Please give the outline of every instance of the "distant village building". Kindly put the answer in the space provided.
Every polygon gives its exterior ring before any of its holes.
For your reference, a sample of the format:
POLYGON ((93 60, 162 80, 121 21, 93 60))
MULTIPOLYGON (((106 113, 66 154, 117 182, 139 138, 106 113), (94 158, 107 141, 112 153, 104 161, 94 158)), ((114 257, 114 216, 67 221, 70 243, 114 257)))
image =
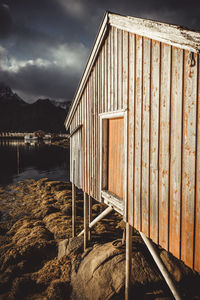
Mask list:
MULTIPOLYGON (((73 184, 73 194, 75 186, 82 189, 84 193, 85 214, 84 218, 86 243, 88 230, 88 196, 106 204, 120 213, 126 222, 126 260, 126 283, 128 287, 130 271, 130 266, 132 227, 136 228, 143 236, 149 238, 183 261, 190 267, 200 273, 200 82, 199 69, 200 33, 187 30, 178 26, 142 19, 106 13, 102 23, 65 123, 66 129, 70 129, 71 162, 70 166, 71 180, 73 184)), ((126 298, 129 291, 126 287, 126 298)))

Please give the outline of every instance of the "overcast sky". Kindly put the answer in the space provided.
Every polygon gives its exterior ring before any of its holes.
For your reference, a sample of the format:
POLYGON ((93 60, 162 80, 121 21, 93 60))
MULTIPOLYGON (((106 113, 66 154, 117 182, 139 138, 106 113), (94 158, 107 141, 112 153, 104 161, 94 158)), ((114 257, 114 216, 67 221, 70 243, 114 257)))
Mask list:
POLYGON ((46 98, 72 100, 92 46, 100 23, 106 10, 126 15, 148 18, 155 20, 182 25, 196 30, 200 30, 200 0, 171 0, 167 1, 157 0, 76 0, 0 0, 0 80, 7 84, 23 98, 26 102, 32 102, 39 98, 46 98))

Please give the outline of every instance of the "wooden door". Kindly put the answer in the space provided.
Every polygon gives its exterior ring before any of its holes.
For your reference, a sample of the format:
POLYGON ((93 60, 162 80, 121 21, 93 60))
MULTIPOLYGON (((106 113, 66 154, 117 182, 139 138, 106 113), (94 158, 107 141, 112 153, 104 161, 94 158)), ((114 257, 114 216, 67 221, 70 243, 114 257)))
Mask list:
POLYGON ((123 193, 124 171, 124 137, 123 139, 124 131, 124 119, 120 117, 121 118, 113 118, 108 120, 108 191, 120 198, 123 199, 123 193))

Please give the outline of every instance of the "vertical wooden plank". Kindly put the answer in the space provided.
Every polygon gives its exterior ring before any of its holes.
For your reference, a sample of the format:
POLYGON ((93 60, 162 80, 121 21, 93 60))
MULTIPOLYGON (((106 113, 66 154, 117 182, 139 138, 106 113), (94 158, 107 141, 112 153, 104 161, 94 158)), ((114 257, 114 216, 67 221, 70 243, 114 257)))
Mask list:
MULTIPOLYGON (((78 152, 78 149, 79 145, 78 142, 79 142, 78 137, 78 133, 77 131, 74 135, 75 137, 76 153, 75 159, 76 161, 76 169, 75 176, 76 174, 75 184, 78 188, 79 185, 79 172, 78 174, 79 168, 78 152)), ((76 111, 76 128, 78 125, 78 120, 79 104, 76 111)))
POLYGON ((194 256, 195 254, 194 261, 194 267, 196 271, 200 273, 200 254, 199 256, 200 250, 200 76, 199 72, 200 68, 200 63, 199 54, 198 56, 197 62, 198 70, 198 87, 197 108, 197 133, 196 156, 196 197, 195 218, 195 247, 194 256))
POLYGON ((104 43, 102 50, 102 55, 101 70, 101 90, 102 104, 102 108, 101 113, 105 112, 105 45, 104 43))
POLYGON ((76 110, 74 118, 75 118, 75 122, 74 126, 76 129, 77 125, 77 110, 76 110))
POLYGON ((130 34, 129 39, 129 119, 128 140, 128 218, 129 224, 133 226, 133 192, 134 194, 133 183, 134 179, 133 178, 134 174, 133 170, 134 154, 134 119, 135 97, 135 36, 134 34, 130 34))
POLYGON ((89 187, 90 189, 89 182, 89 175, 90 177, 89 168, 89 82, 87 85, 87 118, 86 116, 87 124, 87 193, 89 193, 89 187))
POLYGON ((108 73, 107 80, 107 97, 108 107, 108 111, 112 110, 111 109, 111 81, 110 83, 111 76, 111 35, 109 31, 109 33, 107 43, 108 50, 107 53, 107 75, 108 73))
POLYGON ((94 160, 94 124, 94 103, 96 94, 95 83, 95 71, 97 66, 95 65, 93 73, 92 71, 91 80, 91 116, 91 133, 90 137, 91 143, 91 172, 90 176, 91 180, 91 193, 88 195, 94 196, 94 160))
POLYGON ((87 176, 87 88, 86 86, 85 93, 85 118, 84 123, 85 121, 85 171, 84 169, 85 173, 85 191, 83 192, 87 192, 87 179, 88 181, 87 176))
POLYGON ((80 100, 80 125, 83 124, 82 118, 82 114, 83 100, 82 102, 83 98, 83 95, 80 100))
POLYGON ((74 122, 73 125, 75 129, 76 126, 76 112, 74 115, 74 122))
POLYGON ((73 131, 76 125, 76 123, 75 114, 73 119, 72 126, 73 131))
POLYGON ((118 30, 118 52, 117 50, 118 58, 118 102, 117 100, 118 104, 117 105, 118 109, 122 109, 123 90, 122 87, 122 64, 123 56, 122 58, 123 52, 123 42, 122 38, 123 34, 122 30, 118 30))
MULTIPOLYGON (((129 96, 128 89, 128 83, 129 77, 128 79, 129 73, 129 33, 127 32, 123 32, 123 72, 122 76, 123 86, 123 107, 126 111, 128 108, 128 101, 129 103, 128 94, 129 96)), ((122 179, 124 183, 123 188, 123 199, 125 207, 124 214, 124 218, 127 222, 127 214, 128 216, 127 207, 127 198, 128 180, 127 161, 128 157, 127 156, 128 133, 128 117, 126 112, 126 117, 124 117, 124 128, 126 128, 126 130, 124 130, 124 135, 123 146, 125 148, 121 151, 123 151, 123 156, 124 164, 123 168, 124 176, 122 179), (126 149, 126 153, 125 154, 124 149, 126 149)))
MULTIPOLYGON (((81 187, 80 184, 80 130, 76 132, 77 140, 77 156, 76 160, 77 166, 77 171, 76 175, 77 179, 77 187, 81 188, 79 187, 81 187)), ((79 125, 80 113, 80 101, 77 109, 77 126, 79 125)))
POLYGON ((94 79, 94 88, 95 90, 93 103, 94 107, 93 112, 94 110, 93 117, 93 152, 93 160, 94 158, 93 165, 93 198, 95 198, 96 188, 96 175, 97 177, 96 170, 96 102, 98 101, 99 95, 99 91, 97 81, 98 81, 99 63, 99 58, 96 64, 97 65, 97 69, 95 70, 94 79))
POLYGON ((150 130, 150 98, 151 76, 150 72, 151 70, 151 40, 145 37, 143 40, 143 94, 142 117, 142 137, 143 135, 142 144, 142 183, 141 181, 142 186, 141 190, 142 216, 142 230, 149 238, 149 166, 150 130))
POLYGON ((152 53, 151 86, 151 135, 150 158, 150 237, 154 242, 158 243, 158 204, 159 194, 158 181, 159 175, 158 171, 159 167, 158 163, 159 163, 158 155, 159 151, 159 96, 160 74, 160 43, 156 41, 152 41, 152 53))
POLYGON ((77 121, 76 126, 80 125, 79 124, 79 119, 80 105, 80 101, 79 104, 78 104, 76 113, 77 117, 77 121))
POLYGON ((172 60, 171 99, 171 130, 170 151, 171 155, 170 166, 170 216, 169 251, 173 253, 176 257, 180 258, 180 222, 181 218, 180 214, 181 196, 181 179, 182 151, 182 107, 183 71, 183 50, 173 47, 172 50, 172 60))
MULTIPOLYGON (((70 182, 72 182, 72 177, 73 179, 72 174, 72 139, 70 136, 70 182)), ((71 127, 72 127, 70 124, 70 135, 72 131, 71 127)))
POLYGON ((92 84, 93 84, 92 78, 93 74, 90 75, 89 84, 89 116, 88 114, 89 122, 89 129, 88 127, 89 133, 89 191, 88 195, 91 195, 92 193, 92 118, 93 100, 93 88, 92 84))
POLYGON ((162 43, 161 48, 161 64, 160 97, 160 133, 159 156, 159 204, 159 242, 161 246, 168 250, 169 224, 169 161, 170 134, 170 98, 171 76, 171 46, 162 43))
POLYGON ((88 115, 87 110, 88 110, 87 108, 88 104, 87 102, 88 96, 87 87, 86 85, 85 98, 85 192, 89 191, 88 190, 88 180, 87 171, 88 165, 87 167, 88 163, 88 140, 87 125, 88 121, 87 116, 88 115))
POLYGON ((105 87, 105 112, 109 111, 108 110, 108 37, 105 42, 105 54, 104 65, 104 69, 105 85, 104 85, 105 87))
POLYGON ((83 125, 82 128, 82 175, 83 187, 83 191, 85 191, 85 90, 84 93, 82 97, 82 125, 83 125))
POLYGON ((128 108, 128 55, 129 57, 128 48, 128 32, 123 31, 123 70, 122 74, 123 90, 123 108, 126 109, 128 108))
POLYGON ((90 135, 90 131, 91 123, 90 125, 91 117, 91 104, 90 106, 91 102, 91 73, 88 81, 88 108, 87 106, 88 112, 87 118, 88 120, 88 129, 87 127, 88 135, 88 150, 87 148, 88 154, 88 195, 90 195, 90 187, 91 189, 90 180, 91 182, 90 177, 91 175, 90 170, 90 165, 91 153, 90 149, 91 145, 90 135))
POLYGON ((88 195, 92 195, 93 193, 93 184, 92 171, 93 153, 93 149, 92 145, 93 141, 93 134, 92 136, 93 128, 93 121, 92 123, 93 117, 93 102, 94 96, 93 85, 93 81, 94 71, 93 71, 90 78, 90 96, 89 101, 90 99, 89 110, 89 117, 90 121, 89 132, 89 141, 90 145, 89 148, 90 152, 89 156, 90 160, 90 191, 88 195))
MULTIPOLYGON (((70 182, 72 182, 72 140, 70 136, 70 182)), ((72 127, 70 124, 70 134, 72 130, 71 127, 72 127)))
MULTIPOLYGON (((196 119, 197 97, 197 64, 191 67, 188 62, 189 60, 190 52, 185 50, 184 55, 184 89, 183 112, 183 153, 182 176, 182 217, 181 254, 181 258, 189 267, 193 268, 193 259, 194 251, 193 247, 194 243, 194 220, 195 212, 194 214, 195 204, 195 185, 196 143, 196 119)), ((195 61, 197 61, 197 54, 193 53, 195 61)))
MULTIPOLYGON (((71 167, 72 173, 71 173, 72 175, 71 178, 73 184, 74 182, 73 183, 74 179, 74 169, 73 165, 74 157, 74 150, 73 152, 74 148, 74 143, 73 136, 69 139, 71 139, 71 144, 72 148, 71 155, 71 167)), ((71 126, 72 132, 74 128, 74 126, 75 118, 73 118, 71 126)))
POLYGON ((114 107, 114 54, 115 56, 114 49, 114 29, 112 26, 110 29, 110 110, 113 111, 114 107))
POLYGON ((93 191, 92 196, 94 199, 95 187, 95 178, 96 174, 95 170, 96 166, 96 151, 95 147, 96 139, 96 127, 95 120, 96 108, 96 104, 98 97, 97 77, 98 75, 98 58, 97 60, 94 69, 93 86, 94 84, 93 102, 93 112, 92 116, 93 128, 92 132, 93 146, 92 164, 93 170, 92 177, 93 187, 93 191))
MULTIPOLYGON (((83 126, 82 126, 80 130, 80 143, 81 159, 81 172, 80 176, 81 180, 81 185, 83 191, 83 166, 84 168, 83 163, 84 163, 83 148, 83 139, 84 141, 83 132, 83 126)), ((80 125, 83 125, 82 112, 83 110, 83 95, 80 101, 80 125)))
POLYGON ((114 61, 114 79, 113 77, 114 85, 114 105, 113 109, 116 110, 118 109, 118 29, 114 27, 114 57, 113 55, 114 61))
POLYGON ((73 126, 74 122, 74 118, 73 117, 71 124, 71 128, 72 132, 74 127, 73 126))
POLYGON ((98 149, 97 148, 97 137, 98 133, 97 128, 97 118, 96 120, 98 113, 98 108, 101 104, 100 93, 100 87, 99 83, 100 77, 99 79, 100 71, 100 61, 99 57, 97 61, 96 78, 95 82, 96 88, 96 92, 97 90, 96 97, 94 103, 94 126, 95 130, 94 137, 94 142, 95 160, 95 168, 94 173, 95 179, 94 177, 95 190, 94 197, 96 200, 96 193, 98 181, 97 182, 98 175, 98 171, 97 156, 98 158, 97 153, 98 149))
POLYGON ((102 49, 100 54, 99 57, 98 62, 99 60, 98 76, 97 84, 98 86, 98 91, 99 107, 99 113, 102 113, 103 109, 103 102, 102 87, 102 63, 103 57, 102 59, 103 55, 103 49, 102 49))
POLYGON ((141 185, 141 120, 142 98, 142 71, 143 73, 142 66, 142 49, 143 45, 142 38, 141 36, 136 35, 136 71, 135 76, 136 80, 135 95, 135 141, 134 146, 135 144, 134 167, 134 227, 136 227, 136 229, 141 231, 140 225, 141 217, 141 208, 140 201, 141 193, 140 195, 141 185))
POLYGON ((100 183, 100 176, 99 178, 100 172, 100 155, 99 136, 99 119, 100 107, 102 106, 101 101, 102 103, 102 92, 101 81, 102 75, 101 77, 102 64, 102 60, 100 60, 99 65, 99 74, 97 83, 99 92, 98 101, 96 104, 95 124, 96 128, 96 153, 95 151, 96 159, 96 179, 95 183, 96 187, 96 198, 94 199, 98 200, 99 195, 100 183))
MULTIPOLYGON (((82 160, 81 146, 82 142, 81 137, 82 139, 81 134, 81 129, 79 129, 78 132, 78 169, 79 171, 78 176, 79 188, 82 188, 82 178, 81 174, 82 170, 81 166, 82 160)), ((79 102, 78 119, 78 125, 82 124, 81 123, 81 101, 79 102)))
POLYGON ((75 119, 76 115, 75 113, 73 118, 72 125, 72 130, 75 128, 76 124, 76 117, 75 119))

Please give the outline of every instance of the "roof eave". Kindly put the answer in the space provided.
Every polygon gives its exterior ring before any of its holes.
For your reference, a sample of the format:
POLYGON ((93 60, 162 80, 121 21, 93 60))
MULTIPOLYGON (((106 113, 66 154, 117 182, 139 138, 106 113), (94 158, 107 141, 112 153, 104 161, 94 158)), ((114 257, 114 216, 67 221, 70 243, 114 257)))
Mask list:
POLYGON ((81 78, 77 89, 75 95, 68 113, 65 122, 66 131, 68 129, 71 123, 73 116, 78 104, 78 102, 84 90, 85 86, 85 84, 87 81, 93 66, 93 64, 98 54, 100 48, 108 30, 109 22, 109 12, 106 12, 103 19, 96 37, 92 50, 90 54, 84 70, 83 74, 81 78))
POLYGON ((177 47, 187 50, 198 53, 200 52, 200 32, 196 31, 189 30, 177 25, 169 24, 141 18, 125 16, 114 14, 109 14, 109 21, 110 25, 126 31, 152 39, 171 45, 177 47))

